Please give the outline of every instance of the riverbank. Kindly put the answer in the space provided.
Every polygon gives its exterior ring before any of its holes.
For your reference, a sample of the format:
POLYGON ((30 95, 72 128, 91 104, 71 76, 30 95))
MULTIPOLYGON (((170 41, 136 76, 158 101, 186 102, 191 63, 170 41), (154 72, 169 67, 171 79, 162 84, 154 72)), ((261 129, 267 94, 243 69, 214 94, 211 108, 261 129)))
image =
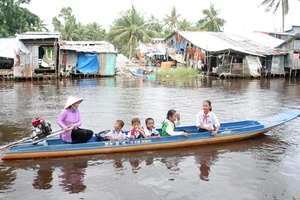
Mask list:
MULTIPOLYGON (((137 70, 141 72, 146 72, 146 74, 151 74, 155 75, 159 78, 171 78, 196 77, 200 77, 204 75, 216 77, 226 79, 252 79, 271 78, 269 79, 276 78, 298 78, 300 75, 300 71, 293 71, 287 72, 283 74, 277 75, 273 75, 269 72, 270 73, 262 73, 261 76, 256 77, 236 76, 229 74, 223 74, 220 76, 215 73, 206 74, 197 69, 192 68, 180 67, 173 68, 167 69, 161 69, 160 67, 138 66, 130 66, 126 67, 121 67, 117 68, 115 76, 130 77, 134 75, 129 70, 132 69, 137 70)), ((46 71, 43 73, 33 74, 32 77, 15 77, 11 71, 5 70, 0 71, 0 80, 17 81, 23 81, 44 80, 67 79, 71 78, 74 79, 104 78, 107 77, 113 77, 111 76, 104 76, 97 73, 89 74, 77 73, 77 74, 66 72, 60 72, 59 74, 51 73, 46 71)))

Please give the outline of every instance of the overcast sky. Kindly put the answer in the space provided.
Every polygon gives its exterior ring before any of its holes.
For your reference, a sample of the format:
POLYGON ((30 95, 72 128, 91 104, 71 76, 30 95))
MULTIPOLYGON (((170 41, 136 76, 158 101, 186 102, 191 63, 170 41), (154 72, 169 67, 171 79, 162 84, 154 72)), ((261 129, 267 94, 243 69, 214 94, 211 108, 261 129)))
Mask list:
MULTIPOLYGON (((227 21, 225 28, 225 32, 241 32, 264 31, 281 31, 281 23, 280 8, 274 16, 271 12, 267 13, 264 11, 264 7, 258 7, 263 0, 189 0, 171 0, 152 0, 148 1, 136 0, 109 0, 105 1, 95 0, 85 0, 81 1, 75 0, 31 0, 30 4, 25 6, 32 12, 36 14, 48 24, 51 24, 53 17, 58 15, 63 7, 71 7, 78 23, 79 22, 86 24, 95 21, 102 25, 104 28, 108 29, 114 19, 118 17, 120 12, 129 9, 133 4, 139 12, 144 13, 147 19, 152 14, 160 19, 164 18, 166 14, 169 14, 172 6, 175 6, 178 11, 181 15, 180 20, 186 19, 193 22, 197 21, 202 17, 201 10, 209 8, 210 3, 214 4, 216 8, 221 10, 220 17, 227 21)), ((290 4, 290 12, 286 19, 285 30, 290 29, 292 25, 300 25, 300 2, 297 0, 289 0, 290 4)))

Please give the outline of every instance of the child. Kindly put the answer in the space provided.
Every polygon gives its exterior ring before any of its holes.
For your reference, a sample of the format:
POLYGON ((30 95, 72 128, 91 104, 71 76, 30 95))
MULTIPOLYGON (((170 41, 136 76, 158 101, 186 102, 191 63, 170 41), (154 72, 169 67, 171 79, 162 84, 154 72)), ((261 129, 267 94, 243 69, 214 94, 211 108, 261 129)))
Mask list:
POLYGON ((196 125, 198 129, 200 132, 207 131, 212 131, 212 135, 215 136, 216 136, 220 128, 220 124, 216 116, 212 111, 211 102, 208 100, 207 100, 203 102, 203 111, 199 112, 196 117, 196 125), (216 129, 214 131, 214 127, 215 125, 216 129))
POLYGON ((169 136, 184 135, 185 137, 189 137, 189 134, 185 132, 181 131, 177 132, 173 131, 175 130, 175 126, 174 122, 175 122, 177 118, 177 114, 175 110, 174 111, 173 109, 168 111, 166 119, 163 123, 162 126, 162 136, 169 136))
POLYGON ((122 140, 126 139, 126 135, 121 129, 123 128, 124 124, 125 123, 121 120, 116 120, 115 124, 114 125, 114 130, 111 131, 105 135, 105 139, 112 140, 122 140))
POLYGON ((149 137, 155 138, 159 138, 161 137, 159 132, 155 129, 154 124, 154 120, 152 118, 148 118, 145 120, 146 128, 144 128, 144 131, 146 135, 149 139, 149 137))
POLYGON ((134 127, 128 132, 127 137, 131 139, 144 138, 146 138, 147 137, 144 131, 140 126, 141 125, 140 120, 139 118, 133 118, 132 121, 132 127, 134 127))
POLYGON ((176 112, 177 118, 176 116, 176 121, 174 121, 175 126, 180 126, 180 113, 178 112, 176 112))

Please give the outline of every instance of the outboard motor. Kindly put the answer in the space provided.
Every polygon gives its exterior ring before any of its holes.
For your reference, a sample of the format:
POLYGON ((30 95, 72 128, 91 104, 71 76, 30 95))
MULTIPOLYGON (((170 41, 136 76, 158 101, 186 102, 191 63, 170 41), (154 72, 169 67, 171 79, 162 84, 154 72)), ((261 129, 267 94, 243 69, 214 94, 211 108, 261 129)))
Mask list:
POLYGON ((46 122, 43 116, 36 118, 32 120, 32 125, 36 128, 33 130, 33 134, 34 140, 45 138, 46 136, 50 135, 52 131, 50 123, 46 123, 46 122))

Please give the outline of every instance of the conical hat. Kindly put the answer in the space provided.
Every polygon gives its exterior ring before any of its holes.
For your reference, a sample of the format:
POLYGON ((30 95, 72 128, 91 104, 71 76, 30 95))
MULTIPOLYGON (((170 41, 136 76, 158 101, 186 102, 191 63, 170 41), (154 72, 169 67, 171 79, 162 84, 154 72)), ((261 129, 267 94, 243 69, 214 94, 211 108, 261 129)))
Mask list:
POLYGON ((70 96, 69 96, 65 105, 64 109, 68 108, 68 107, 77 102, 81 103, 83 100, 82 98, 78 98, 70 96))

